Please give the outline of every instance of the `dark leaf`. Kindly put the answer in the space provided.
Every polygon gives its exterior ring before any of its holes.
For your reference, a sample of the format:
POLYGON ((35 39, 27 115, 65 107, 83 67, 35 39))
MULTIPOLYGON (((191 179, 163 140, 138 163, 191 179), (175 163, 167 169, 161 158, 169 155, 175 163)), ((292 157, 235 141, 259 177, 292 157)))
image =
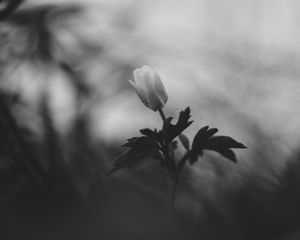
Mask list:
POLYGON ((199 130, 195 136, 193 141, 192 148, 193 149, 197 147, 199 148, 200 146, 202 147, 206 140, 212 136, 219 131, 217 130, 219 129, 213 128, 209 129, 209 126, 205 126, 199 130))
POLYGON ((190 116, 191 117, 190 113, 190 109, 188 106, 185 110, 180 112, 178 120, 176 124, 175 125, 171 123, 172 119, 173 118, 168 118, 164 121, 163 128, 163 135, 165 143, 166 144, 168 144, 175 138, 180 134, 188 127, 192 124, 193 121, 189 121, 190 116))
POLYGON ((170 147, 174 150, 177 149, 178 145, 177 147, 178 143, 177 141, 173 141, 170 143, 170 147))
POLYGON ((185 135, 181 133, 179 136, 179 138, 183 146, 186 150, 189 150, 189 140, 185 135))
POLYGON ((152 130, 148 128, 144 128, 146 129, 141 129, 140 132, 142 134, 151 138, 152 138, 157 141, 161 143, 162 141, 162 133, 160 130, 158 133, 157 129, 152 130))
POLYGON ((134 137, 126 140, 128 141, 126 143, 121 146, 123 147, 133 147, 136 142, 138 138, 139 137, 134 137))
POLYGON ((226 158, 236 163, 237 161, 235 154, 231 149, 225 149, 227 148, 222 149, 223 148, 219 149, 215 149, 213 150, 217 152, 226 158))
POLYGON ((143 137, 134 137, 130 139, 126 140, 129 141, 122 146, 133 148, 148 149, 158 149, 160 148, 158 144, 155 140, 151 138, 146 136, 141 136, 143 137))
POLYGON ((195 136, 193 141, 191 153, 189 159, 189 160, 191 164, 197 161, 198 157, 202 155, 204 149, 216 151, 217 152, 226 158, 234 162, 237 162, 235 154, 231 149, 232 148, 247 148, 246 146, 230 137, 226 136, 212 136, 219 131, 215 128, 208 129, 210 127, 206 126, 199 130, 195 136))
POLYGON ((146 129, 142 129, 141 128, 140 133, 146 136, 152 137, 155 136, 156 132, 155 134, 155 129, 154 131, 148 128, 144 128, 146 129))
POLYGON ((148 157, 152 157, 160 160, 162 164, 163 159, 162 155, 159 150, 160 148, 159 144, 153 139, 153 138, 145 136, 141 136, 143 137, 135 137, 128 139, 126 143, 122 146, 129 148, 130 148, 127 152, 118 157, 113 164, 113 166, 112 170, 110 170, 108 174, 110 174, 122 168, 126 167, 130 167, 134 165, 139 162, 139 161, 148 157))
POLYGON ((131 149, 116 159, 113 164, 113 168, 107 174, 111 174, 123 168, 129 168, 137 164, 141 160, 145 159, 148 157, 153 157, 154 159, 158 159, 162 165, 163 166, 165 165, 163 156, 162 155, 157 149, 149 149, 140 151, 135 149, 131 149))
POLYGON ((210 128, 209 130, 209 126, 204 126, 206 127, 203 127, 198 131, 193 140, 191 153, 190 155, 189 162, 192 164, 198 160, 198 156, 201 156, 203 153, 203 147, 206 141, 216 133, 218 132, 218 129, 214 128, 210 128))
POLYGON ((228 148, 247 148, 246 146, 230 137, 226 136, 215 136, 213 137, 212 137, 205 142, 204 147, 206 149, 210 149, 215 150, 213 149, 228 148))

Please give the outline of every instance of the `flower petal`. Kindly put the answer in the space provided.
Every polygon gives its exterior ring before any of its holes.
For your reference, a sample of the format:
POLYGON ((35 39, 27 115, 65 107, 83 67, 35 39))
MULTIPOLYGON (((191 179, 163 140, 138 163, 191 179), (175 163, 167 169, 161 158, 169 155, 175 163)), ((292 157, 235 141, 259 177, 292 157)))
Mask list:
POLYGON ((154 76, 154 88, 156 93, 158 97, 163 103, 164 105, 167 102, 168 98, 168 94, 158 74, 155 71, 154 76))
POLYGON ((135 82, 139 85, 145 90, 145 74, 146 76, 147 72, 149 72, 154 71, 151 68, 151 67, 144 65, 143 67, 139 68, 138 68, 133 71, 134 77, 135 82))
POLYGON ((154 86, 154 77, 153 79, 154 72, 151 68, 150 70, 152 71, 147 71, 145 74, 143 79, 148 100, 149 106, 153 111, 156 111, 163 106, 162 102, 158 97, 155 91, 154 86))
POLYGON ((154 70, 149 66, 145 65, 142 66, 144 67, 140 68, 145 72, 151 71, 150 72, 154 70))
POLYGON ((154 91, 151 91, 148 96, 149 102, 149 109, 150 107, 153 111, 157 111, 160 108, 162 108, 164 104, 163 103, 158 97, 154 91))
POLYGON ((145 79, 145 83, 147 94, 149 106, 153 111, 157 111, 158 109, 163 107, 164 104, 163 103, 159 98, 154 88, 154 81, 153 74, 154 76, 154 71, 148 72, 145 75, 144 81, 145 79))
POLYGON ((145 65, 142 67, 134 70, 133 75, 134 73, 134 78, 135 82, 131 81, 130 82, 131 86, 132 86, 139 97, 144 104, 145 105, 154 111, 156 111, 160 108, 162 108, 167 101, 168 97, 168 95, 164 86, 159 76, 151 67, 145 65))
POLYGON ((134 82, 130 80, 129 81, 129 82, 131 86, 135 91, 138 96, 145 106, 150 107, 149 104, 146 91, 139 85, 134 82))
POLYGON ((144 75, 142 80, 145 87, 145 91, 146 91, 148 95, 149 93, 154 91, 154 85, 153 72, 151 71, 146 71, 144 75))
POLYGON ((143 88, 144 88, 142 78, 143 80, 144 73, 140 67, 139 69, 135 69, 133 72, 134 78, 135 83, 139 85, 143 88))

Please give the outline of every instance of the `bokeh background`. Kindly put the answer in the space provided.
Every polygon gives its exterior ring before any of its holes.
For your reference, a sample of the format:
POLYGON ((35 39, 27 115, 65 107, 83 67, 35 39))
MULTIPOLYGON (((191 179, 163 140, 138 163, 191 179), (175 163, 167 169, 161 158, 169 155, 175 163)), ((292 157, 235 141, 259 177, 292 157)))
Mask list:
POLYGON ((1 145, 0 149, 1 201, 3 236, 18 239, 165 239, 173 234, 178 238, 203 239, 299 239, 300 229, 299 155, 300 131, 300 3, 295 0, 230 0, 226 1, 206 0, 121 0, 55 0, 0 1, 0 11, 5 11, 10 6, 19 3, 19 7, 0 19, 0 33, 1 145), (168 227, 162 231, 158 225, 163 225, 160 213, 167 200, 168 178, 157 162, 147 159, 131 169, 125 169, 111 176, 106 176, 114 160, 124 150, 119 147, 128 138, 139 135, 138 130, 145 127, 158 128, 161 124, 160 117, 142 104, 128 84, 134 68, 150 65, 159 73, 169 93, 169 99, 165 109, 167 115, 176 117, 179 111, 190 105, 194 122, 185 134, 192 139, 196 130, 205 125, 219 128, 221 135, 229 135, 244 143, 249 149, 236 152, 239 161, 236 165, 210 152, 194 165, 186 167, 177 194, 176 203, 178 218, 173 224, 180 227, 168 227))

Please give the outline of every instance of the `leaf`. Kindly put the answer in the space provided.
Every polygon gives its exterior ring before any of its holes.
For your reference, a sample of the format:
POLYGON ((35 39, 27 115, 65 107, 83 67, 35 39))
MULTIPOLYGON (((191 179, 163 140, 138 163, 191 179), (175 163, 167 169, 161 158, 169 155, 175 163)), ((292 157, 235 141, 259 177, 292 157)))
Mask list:
POLYGON ((128 139, 126 143, 122 146, 129 148, 130 148, 127 152, 123 154, 115 160, 113 164, 113 168, 110 170, 108 174, 110 174, 118 170, 126 167, 130 167, 134 165, 140 161, 138 160, 140 160, 147 157, 153 157, 160 160, 162 164, 163 158, 163 157, 160 151, 160 147, 159 145, 153 138, 145 136, 141 136, 143 137, 135 137, 128 139))
POLYGON ((203 146, 207 149, 213 149, 211 150, 222 148, 247 148, 246 146, 239 142, 238 142, 232 138, 227 136, 215 136, 213 137, 212 137, 205 142, 205 146, 203 146))
POLYGON ((148 128, 144 128, 146 129, 142 129, 141 128, 140 133, 146 136, 153 137, 156 135, 156 128, 154 131, 148 128))
POLYGON ((189 140, 185 135, 181 133, 179 136, 179 139, 183 146, 186 150, 189 150, 189 146, 190 148, 189 144, 189 140))
POLYGON ((189 121, 190 116, 191 117, 190 113, 190 109, 188 106, 185 110, 180 112, 178 120, 176 124, 175 125, 171 123, 172 119, 173 118, 168 118, 164 121, 163 128, 163 136, 165 144, 168 144, 175 138, 180 134, 188 127, 192 124, 193 121, 189 121))
POLYGON ((205 141, 219 131, 217 130, 219 129, 213 128, 209 129, 209 126, 204 126, 206 127, 201 128, 197 133, 194 138, 192 146, 192 149, 196 148, 198 145, 198 147, 203 145, 205 141))
POLYGON ((247 148, 246 146, 239 142, 228 136, 214 136, 207 140, 204 145, 203 148, 208 150, 212 150, 217 152, 226 158, 236 163, 237 162, 236 157, 234 153, 230 148, 238 148, 243 149, 247 148))
POLYGON ((162 133, 161 131, 157 131, 157 129, 152 130, 148 128, 144 128, 146 129, 142 129, 141 128, 140 133, 155 140, 160 143, 162 143, 162 133))
POLYGON ((140 151, 132 150, 132 149, 123 154, 116 159, 113 164, 113 168, 107 173, 110 174, 111 174, 123 168, 127 168, 131 167, 135 165, 140 161, 138 160, 144 159, 148 157, 152 157, 156 159, 160 160, 161 164, 164 165, 163 158, 163 157, 159 151, 155 149, 151 149, 140 151))
POLYGON ((215 149, 213 150, 217 152, 226 158, 236 163, 237 161, 235 154, 231 149, 227 149, 223 148, 225 149, 215 149))
POLYGON ((153 138, 145 136, 141 136, 143 137, 135 137, 128 139, 126 143, 122 145, 122 147, 135 148, 155 148, 159 149, 160 146, 158 144, 153 138))
POLYGON ((139 137, 134 137, 126 140, 128 141, 126 143, 121 146, 123 147, 133 147, 136 142, 138 138, 139 137))
POLYGON ((178 143, 177 141, 172 141, 170 144, 170 148, 174 150, 177 149, 178 145, 177 147, 178 143))
POLYGON ((207 139, 208 139, 216 133, 218 132, 218 129, 214 128, 210 128, 209 130, 209 126, 204 126, 206 127, 202 127, 196 134, 193 140, 191 153, 189 158, 189 162, 192 164, 198 160, 198 156, 202 156, 203 152, 203 146, 207 139))
POLYGON ((205 126, 198 131, 194 138, 192 146, 191 153, 189 159, 190 163, 192 164, 198 160, 198 156, 200 156, 203 154, 203 150, 211 150, 217 152, 226 158, 234 162, 237 162, 235 154, 231 149, 232 148, 247 148, 245 145, 239 142, 228 136, 212 136, 219 131, 217 130, 219 129, 213 128, 209 129, 209 126, 205 126))

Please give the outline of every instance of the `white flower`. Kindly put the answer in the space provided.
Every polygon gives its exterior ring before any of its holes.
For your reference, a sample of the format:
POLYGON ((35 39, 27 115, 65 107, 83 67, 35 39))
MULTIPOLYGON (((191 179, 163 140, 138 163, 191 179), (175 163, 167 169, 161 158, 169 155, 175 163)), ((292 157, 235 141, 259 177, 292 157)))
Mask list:
POLYGON ((134 75, 134 81, 129 81, 130 84, 133 88, 138 96, 145 106, 146 106, 152 110, 155 111, 162 108, 165 104, 167 102, 168 96, 167 92, 159 76, 151 67, 147 66, 143 66, 142 68, 135 69, 133 73, 134 75))

